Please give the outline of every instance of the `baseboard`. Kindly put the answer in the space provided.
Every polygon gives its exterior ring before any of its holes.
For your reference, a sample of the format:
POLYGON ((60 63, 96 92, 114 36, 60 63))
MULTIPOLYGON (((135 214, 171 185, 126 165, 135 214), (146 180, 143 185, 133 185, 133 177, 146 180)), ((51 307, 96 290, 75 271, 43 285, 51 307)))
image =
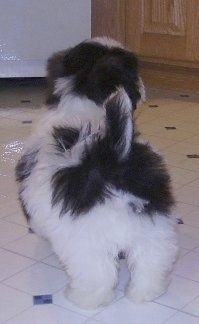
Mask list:
POLYGON ((14 78, 33 77, 44 77, 46 73, 46 60, 39 60, 24 59, 20 60, 7 60, 0 60, 0 78, 14 78))
POLYGON ((196 92, 199 93, 199 69, 193 68, 175 66, 171 65, 140 61, 140 73, 146 86, 151 87, 155 87, 163 89, 182 91, 196 92))

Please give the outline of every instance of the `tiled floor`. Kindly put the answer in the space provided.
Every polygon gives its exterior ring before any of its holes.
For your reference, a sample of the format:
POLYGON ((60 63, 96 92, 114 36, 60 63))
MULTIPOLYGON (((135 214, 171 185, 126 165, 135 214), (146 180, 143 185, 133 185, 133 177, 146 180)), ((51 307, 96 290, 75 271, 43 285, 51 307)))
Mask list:
POLYGON ((71 324, 132 324, 199 324, 199 157, 188 158, 187 155, 199 155, 199 103, 198 96, 182 97, 177 93, 153 91, 149 91, 149 100, 137 112, 137 123, 144 137, 149 139, 160 151, 166 158, 173 181, 174 192, 178 201, 175 214, 183 219, 185 225, 179 225, 179 243, 181 247, 180 255, 175 267, 170 286, 167 293, 153 302, 139 305, 131 303, 124 297, 123 291, 129 277, 125 262, 121 261, 120 280, 117 290, 117 299, 107 307, 91 311, 79 309, 64 298, 63 292, 67 282, 67 278, 61 265, 53 254, 48 243, 30 233, 17 200, 16 189, 14 178, 14 166, 22 151, 24 141, 30 132, 31 126, 30 122, 35 123, 45 109, 39 108, 41 101, 41 92, 37 95, 33 94, 28 90, 18 92, 6 89, 7 99, 4 92, 0 99, 0 215, 0 323, 17 324, 60 324, 64 323, 71 324), (33 305, 33 295, 48 295, 52 295, 53 304, 33 305), (19 97, 23 95, 26 100, 31 100, 30 103, 20 103, 19 97), (176 129, 168 129, 164 127, 176 127, 176 129), (30 123, 22 123, 26 120, 30 123))

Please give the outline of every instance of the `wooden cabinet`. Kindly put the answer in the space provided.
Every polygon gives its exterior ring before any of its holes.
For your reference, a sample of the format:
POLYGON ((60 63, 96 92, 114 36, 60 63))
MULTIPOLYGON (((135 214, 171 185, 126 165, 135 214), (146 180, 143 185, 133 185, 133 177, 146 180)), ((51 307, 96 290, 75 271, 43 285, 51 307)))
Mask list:
POLYGON ((136 51, 142 58, 156 58, 156 61, 161 62, 170 62, 186 66, 194 66, 194 63, 199 66, 199 0, 127 0, 126 3, 126 25, 126 36, 125 41, 128 46, 136 51))
POLYGON ((199 91, 199 0, 92 0, 92 36, 101 35, 108 35, 114 37, 122 42, 139 56, 141 64, 141 70, 147 84, 153 86, 159 86, 165 88, 172 88, 180 90, 188 90, 199 91))

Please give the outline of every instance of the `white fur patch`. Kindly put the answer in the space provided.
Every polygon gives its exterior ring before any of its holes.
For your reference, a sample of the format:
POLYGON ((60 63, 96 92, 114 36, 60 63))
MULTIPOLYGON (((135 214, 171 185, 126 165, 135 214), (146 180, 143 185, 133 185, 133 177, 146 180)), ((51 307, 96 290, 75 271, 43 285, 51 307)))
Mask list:
POLYGON ((141 77, 139 77, 138 85, 139 89, 139 92, 141 96, 140 100, 137 102, 138 107, 139 106, 146 101, 146 96, 145 87, 141 77))
POLYGON ((133 130, 132 110, 132 104, 130 99, 124 88, 120 87, 118 87, 116 91, 109 96, 104 105, 105 106, 108 101, 115 97, 115 98, 118 102, 118 104, 120 107, 121 113, 125 114, 127 118, 127 121, 124 133, 124 140, 125 144, 123 148, 122 149, 122 153, 120 158, 122 159, 126 157, 130 149, 131 145, 133 130))
POLYGON ((124 47, 120 42, 108 37, 104 36, 102 37, 95 37, 86 41, 86 42, 93 43, 91 42, 96 42, 102 45, 106 46, 110 48, 114 47, 118 47, 124 49, 124 47))
POLYGON ((59 78, 56 80, 55 81, 55 87, 54 94, 57 95, 61 95, 61 96, 69 94, 73 88, 73 77, 71 76, 69 77, 63 77, 59 78))

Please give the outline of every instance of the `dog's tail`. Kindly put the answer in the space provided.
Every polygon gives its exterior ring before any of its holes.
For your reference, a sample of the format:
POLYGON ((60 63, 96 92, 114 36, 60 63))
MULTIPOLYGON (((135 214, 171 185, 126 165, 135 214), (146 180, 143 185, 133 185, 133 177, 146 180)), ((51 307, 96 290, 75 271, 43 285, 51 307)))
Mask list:
POLYGON ((126 158, 131 148, 134 131, 132 102, 124 89, 125 88, 119 87, 105 102, 104 106, 106 110, 106 139, 109 144, 111 151, 115 154, 120 161, 126 158))

